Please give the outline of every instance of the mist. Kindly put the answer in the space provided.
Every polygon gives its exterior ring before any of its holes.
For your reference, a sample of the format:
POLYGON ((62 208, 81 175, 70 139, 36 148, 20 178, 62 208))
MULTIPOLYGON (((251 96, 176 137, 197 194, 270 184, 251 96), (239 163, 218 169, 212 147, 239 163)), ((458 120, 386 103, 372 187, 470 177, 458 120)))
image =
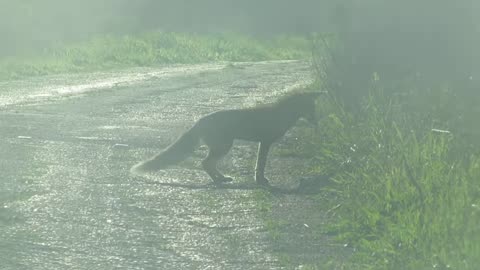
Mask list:
POLYGON ((168 0, 157 1, 153 0, 140 0, 136 1, 118 0, 92 1, 65 0, 26 1, 22 2, 2 0, 2 8, 0 12, 0 31, 4 42, 0 46, 0 55, 4 56, 17 54, 31 49, 47 47, 57 43, 80 41, 96 35, 105 34, 128 34, 154 30, 167 31, 191 31, 203 33, 210 33, 231 31, 263 35, 281 33, 304 33, 328 29, 324 27, 328 21, 326 4, 315 0, 302 1, 293 3, 287 0, 275 1, 258 1, 208 0, 204 1, 168 0))
POLYGON ((95 1, 91 0, 79 1, 74 0, 16 1, 2 0, 2 8, 0 12, 0 31, 3 41, 0 47, 0 56, 11 56, 49 47, 53 45, 81 41, 97 35, 114 34, 132 34, 145 31, 185 31, 205 33, 238 32, 262 36, 278 34, 295 33, 307 36, 312 32, 328 32, 340 34, 352 51, 357 51, 358 57, 368 58, 370 63, 375 62, 376 69, 383 69, 392 65, 401 67, 394 72, 405 72, 404 68, 428 70, 433 68, 443 75, 449 72, 462 73, 468 78, 477 67, 480 23, 477 15, 480 10, 480 4, 472 0, 453 1, 416 1, 388 2, 376 0, 362 1, 351 0, 337 1, 324 1, 306 0, 300 1, 276 0, 252 1, 215 0, 193 1, 182 0, 170 1, 141 0, 137 1, 115 0, 95 1))

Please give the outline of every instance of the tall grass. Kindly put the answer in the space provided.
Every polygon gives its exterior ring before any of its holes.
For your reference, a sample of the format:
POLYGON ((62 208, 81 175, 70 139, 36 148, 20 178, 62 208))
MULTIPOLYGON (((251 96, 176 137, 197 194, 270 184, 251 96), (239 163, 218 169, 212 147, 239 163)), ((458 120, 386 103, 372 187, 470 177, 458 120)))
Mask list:
POLYGON ((255 38, 250 36, 230 33, 216 34, 201 34, 165 32, 149 32, 135 35, 115 36, 101 36, 78 44, 60 45, 46 49, 29 57, 18 57, 0 60, 0 79, 12 79, 24 77, 58 73, 92 71, 128 67, 145 67, 168 64, 195 63, 218 61, 248 61, 302 59, 309 57, 309 48, 308 41, 302 37, 280 36, 269 38, 255 38))
MULTIPOLYGON (((356 250, 347 269, 476 269, 480 262, 480 187, 480 158, 477 150, 461 133, 454 130, 438 130, 438 115, 429 113, 429 104, 437 94, 425 95, 410 94, 406 99, 384 94, 383 90, 373 87, 360 110, 353 114, 337 103, 334 98, 324 102, 320 107, 324 116, 320 122, 320 129, 305 149, 316 161, 318 173, 331 175, 332 185, 327 190, 331 195, 329 205, 340 205, 335 211, 337 219, 330 227, 330 233, 337 234, 337 239, 356 250), (416 112, 412 104, 424 104, 416 112)), ((323 194, 318 203, 325 204, 325 198, 323 194)), ((451 108, 444 106, 443 110, 447 115, 451 108)))

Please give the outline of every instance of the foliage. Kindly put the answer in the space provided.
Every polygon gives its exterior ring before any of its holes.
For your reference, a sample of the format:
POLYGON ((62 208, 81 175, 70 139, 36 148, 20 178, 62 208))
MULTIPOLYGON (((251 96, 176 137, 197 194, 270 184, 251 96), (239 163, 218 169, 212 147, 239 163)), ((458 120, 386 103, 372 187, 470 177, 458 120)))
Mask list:
MULTIPOLYGON (((480 191, 480 157, 462 132, 438 129, 439 119, 449 119, 450 107, 427 106, 438 96, 438 92, 412 93, 408 96, 386 95, 380 84, 372 83, 370 94, 363 102, 360 110, 353 114, 347 110, 333 98, 323 104, 320 108, 325 115, 320 122, 315 138, 305 148, 316 161, 318 173, 332 175, 331 180, 335 184, 327 189, 333 193, 331 205, 342 204, 336 211, 338 221, 330 227, 332 233, 336 233, 339 240, 355 248, 356 252, 352 259, 352 268, 369 269, 474 269, 479 262, 480 242, 480 191), (420 109, 416 104, 424 104, 420 109)), ((447 127, 460 127, 452 119, 447 127)), ((453 105, 454 99, 449 99, 449 105, 453 105)), ((318 199, 324 204, 325 196, 318 199)))
POLYGON ((43 75, 55 73, 78 72, 138 66, 149 66, 186 63, 197 63, 215 61, 246 61, 303 59, 309 56, 307 40, 299 37, 283 36, 267 39, 258 39, 231 33, 202 35, 187 33, 159 32, 150 32, 137 35, 113 36, 113 35, 97 37, 83 43, 63 46, 61 45, 44 50, 40 55, 20 59, 16 58, 0 61, 0 79, 13 79, 22 77, 43 75))
MULTIPOLYGON (((336 222, 330 226, 330 232, 336 234, 338 240, 353 248, 354 254, 347 269, 475 269, 480 261, 478 257, 480 250, 480 185, 480 153, 478 117, 479 109, 478 81, 469 76, 474 69, 467 61, 473 51, 461 49, 463 44, 458 42, 447 45, 439 41, 452 34, 441 28, 438 37, 433 40, 404 36, 392 43, 392 37, 399 34, 395 29, 372 31, 365 22, 365 31, 346 31, 329 40, 317 39, 328 49, 326 54, 320 50, 314 59, 320 87, 329 90, 331 99, 318 106, 324 116, 312 141, 305 145, 305 150, 316 162, 316 169, 320 175, 331 175, 332 186, 324 190, 332 195, 328 205, 341 205, 335 208, 336 222), (446 55, 460 55, 464 57, 442 57, 446 55), (412 46, 418 46, 423 49, 411 50, 412 46)), ((326 205, 324 194, 319 199, 319 205, 326 205)))

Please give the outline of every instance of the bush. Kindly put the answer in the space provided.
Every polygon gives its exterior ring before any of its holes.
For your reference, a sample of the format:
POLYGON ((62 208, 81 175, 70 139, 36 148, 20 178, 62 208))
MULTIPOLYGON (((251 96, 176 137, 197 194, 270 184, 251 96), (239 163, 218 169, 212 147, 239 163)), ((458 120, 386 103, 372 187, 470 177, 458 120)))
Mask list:
MULTIPOLYGON (((390 42, 399 31, 390 31, 388 27, 382 32, 344 32, 329 40, 317 38, 315 44, 324 44, 328 51, 317 50, 315 61, 319 87, 329 90, 331 99, 320 105, 321 127, 303 150, 317 162, 314 170, 323 175, 330 175, 333 185, 325 190, 331 194, 329 205, 342 205, 336 209, 336 223, 331 225, 331 232, 337 234, 337 239, 353 247, 355 251, 350 264, 351 269, 475 269, 479 262, 480 242, 480 198, 480 152, 478 119, 480 96, 478 92, 478 81, 467 78, 474 70, 465 58, 445 57, 441 55, 469 55, 473 51, 434 43, 440 40, 415 39, 408 30, 403 37, 412 45, 424 44, 420 50, 411 50, 400 43, 390 42)), ((438 38, 448 38, 452 32, 440 32, 438 38)), ((325 195, 319 197, 319 205, 325 205, 325 195)))
POLYGON ((339 236, 339 240, 346 242, 358 250, 353 260, 355 264, 364 263, 378 269, 424 269, 434 266, 449 266, 455 269, 472 269, 480 262, 477 255, 480 249, 480 228, 476 225, 480 220, 480 188, 477 183, 480 176, 480 158, 473 153, 459 153, 456 147, 457 139, 455 133, 434 129, 428 126, 418 129, 416 120, 409 117, 408 113, 401 111, 403 106, 393 101, 385 100, 379 92, 371 94, 361 119, 344 117, 345 112, 333 113, 323 119, 320 126, 327 127, 317 135, 318 140, 316 154, 319 173, 332 175, 334 198, 334 203, 343 205, 338 209, 339 221, 331 227, 339 236))

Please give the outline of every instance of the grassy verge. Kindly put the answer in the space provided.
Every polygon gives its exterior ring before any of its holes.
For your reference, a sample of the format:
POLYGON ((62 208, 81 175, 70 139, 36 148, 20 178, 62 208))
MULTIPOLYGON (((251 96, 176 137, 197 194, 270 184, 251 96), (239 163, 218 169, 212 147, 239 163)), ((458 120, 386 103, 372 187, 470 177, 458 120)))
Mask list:
POLYGON ((346 111, 331 99, 320 106, 323 116, 317 133, 302 151, 316 160, 318 174, 331 175, 331 185, 323 190, 331 196, 319 196, 318 205, 327 209, 335 209, 335 221, 330 224, 328 233, 336 235, 336 239, 353 248, 354 254, 347 265, 332 263, 328 268, 347 269, 476 269, 480 263, 480 187, 480 157, 478 144, 464 135, 478 132, 478 126, 462 126, 461 121, 446 121, 461 114, 451 109, 471 102, 472 97, 459 100, 455 91, 446 94, 445 104, 432 104, 441 94, 437 92, 423 95, 413 93, 408 96, 397 97, 385 94, 382 90, 374 89, 365 100, 361 110, 354 114, 346 111))
POLYGON ((98 37, 82 43, 62 46, 46 49, 41 53, 29 57, 0 60, 0 79, 15 79, 24 77, 62 73, 93 71, 128 67, 149 66, 184 63, 197 63, 215 61, 248 61, 300 59, 309 57, 309 45, 307 40, 300 37, 282 36, 261 39, 237 34, 216 34, 204 35, 185 33, 148 32, 143 34, 122 36, 110 36, 98 37))

